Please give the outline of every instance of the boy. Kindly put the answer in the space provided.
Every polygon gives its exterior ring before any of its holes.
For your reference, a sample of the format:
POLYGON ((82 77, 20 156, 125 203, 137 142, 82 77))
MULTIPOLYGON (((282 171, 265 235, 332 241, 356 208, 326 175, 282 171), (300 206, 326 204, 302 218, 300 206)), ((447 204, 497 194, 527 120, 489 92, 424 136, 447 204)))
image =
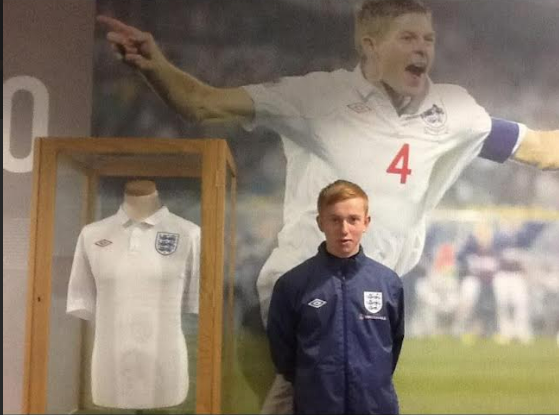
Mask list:
POLYGON ((272 357, 278 373, 294 386, 294 413, 338 413, 353 414, 374 413, 391 414, 399 411, 397 398, 392 381, 404 337, 404 308, 402 283, 397 274, 388 268, 365 256, 360 241, 370 222, 368 214, 368 197, 360 187, 348 181, 338 180, 324 188, 319 194, 317 224, 327 240, 319 246, 317 254, 280 277, 274 287, 269 311, 267 328, 272 357))

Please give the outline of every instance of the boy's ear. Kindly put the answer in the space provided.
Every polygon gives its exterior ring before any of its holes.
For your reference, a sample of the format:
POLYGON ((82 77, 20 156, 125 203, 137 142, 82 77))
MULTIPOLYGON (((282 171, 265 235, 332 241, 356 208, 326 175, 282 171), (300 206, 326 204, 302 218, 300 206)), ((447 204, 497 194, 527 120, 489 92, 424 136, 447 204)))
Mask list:
POLYGON ((371 219, 370 215, 367 215, 365 219, 365 228, 364 233, 367 230, 370 225, 371 221, 371 219))
POLYGON ((317 224, 319 228, 320 231, 323 232, 324 232, 322 227, 322 223, 320 215, 317 215, 316 218, 317 224))

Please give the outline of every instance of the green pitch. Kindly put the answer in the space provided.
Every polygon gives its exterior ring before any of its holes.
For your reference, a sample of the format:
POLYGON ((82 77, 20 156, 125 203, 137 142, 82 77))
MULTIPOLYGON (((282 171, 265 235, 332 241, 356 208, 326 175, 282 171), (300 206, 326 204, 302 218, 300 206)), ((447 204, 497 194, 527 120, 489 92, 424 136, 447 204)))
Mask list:
MULTIPOLYGON (((439 338, 426 340, 406 339, 395 378, 402 414, 486 414, 499 413, 516 414, 539 413, 559 413, 559 348, 554 339, 538 339, 529 346, 514 344, 503 346, 488 340, 481 340, 469 345, 450 338, 439 338)), ((238 334, 234 362, 223 361, 224 373, 228 373, 223 382, 223 413, 257 413, 274 377, 273 369, 270 363, 267 343, 264 334, 241 330, 238 334)), ((189 354, 191 369, 191 391, 188 401, 178 407, 160 410, 126 411, 82 410, 77 413, 131 413, 178 414, 193 413, 195 405, 195 365, 196 355, 195 340, 191 339, 189 354)))
POLYGON ((436 340, 406 340, 395 378, 396 389, 400 398, 402 413, 508 413, 559 413, 559 348, 553 339, 539 339, 529 346, 514 344, 503 346, 488 340, 479 341, 468 346, 458 341, 444 338, 436 340))
MULTIPOLYGON (((401 413, 444 413, 477 413, 481 414, 500 413, 539 413, 559 413, 559 348, 553 339, 538 339, 529 346, 514 344, 503 346, 488 340, 480 340, 474 344, 466 345, 457 340, 446 338, 424 340, 406 339, 395 378, 396 389, 400 398, 401 413)), ((262 363, 268 359, 267 348, 264 337, 246 334, 239 339, 233 381, 229 386, 224 408, 227 412, 244 413, 257 413, 259 405, 269 386, 273 375, 270 366, 262 363)))

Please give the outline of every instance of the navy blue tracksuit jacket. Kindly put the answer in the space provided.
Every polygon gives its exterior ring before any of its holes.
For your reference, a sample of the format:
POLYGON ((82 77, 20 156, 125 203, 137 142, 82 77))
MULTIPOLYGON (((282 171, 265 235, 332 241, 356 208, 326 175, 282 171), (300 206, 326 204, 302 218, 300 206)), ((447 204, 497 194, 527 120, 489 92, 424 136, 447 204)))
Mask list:
POLYGON ((319 248, 318 254, 288 272, 278 279, 274 288, 270 306, 267 328, 272 357, 277 371, 294 385, 294 409, 296 414, 394 414, 399 412, 397 397, 392 381, 392 375, 396 367, 404 336, 404 308, 402 282, 394 271, 365 256, 361 247, 359 254, 347 259, 338 258, 327 253, 324 242, 319 248))

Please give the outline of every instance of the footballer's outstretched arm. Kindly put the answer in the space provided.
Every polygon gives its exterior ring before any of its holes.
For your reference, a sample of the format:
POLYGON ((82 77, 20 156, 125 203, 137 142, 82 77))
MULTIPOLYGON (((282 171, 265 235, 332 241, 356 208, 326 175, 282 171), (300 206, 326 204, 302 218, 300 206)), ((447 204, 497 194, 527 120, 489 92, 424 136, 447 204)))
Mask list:
POLYGON ((517 150, 513 155, 513 159, 523 163, 535 166, 543 170, 559 170, 559 130, 547 131, 537 131, 528 129, 525 134, 517 150))
POLYGON ((116 54, 127 64, 140 72, 149 84, 164 101, 185 118, 196 122, 221 121, 238 121, 251 120, 254 115, 254 104, 247 92, 241 88, 216 88, 202 82, 171 64, 163 54, 151 34, 125 24, 119 20, 106 16, 98 16, 97 20, 108 28, 107 38, 116 54))

